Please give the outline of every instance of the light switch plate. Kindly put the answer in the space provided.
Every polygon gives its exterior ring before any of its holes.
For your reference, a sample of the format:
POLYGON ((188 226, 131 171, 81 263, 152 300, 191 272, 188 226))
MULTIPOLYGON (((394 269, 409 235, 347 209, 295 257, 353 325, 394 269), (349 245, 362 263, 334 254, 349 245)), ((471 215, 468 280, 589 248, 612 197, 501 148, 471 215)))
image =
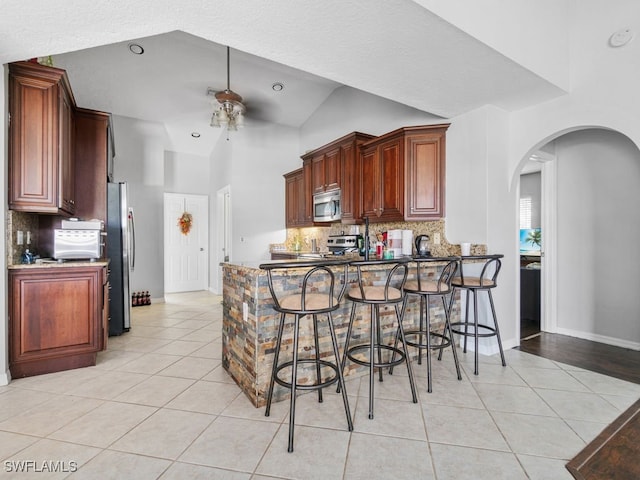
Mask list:
POLYGON ((24 243, 24 232, 19 230, 16 233, 16 244, 19 245, 23 245, 24 243))

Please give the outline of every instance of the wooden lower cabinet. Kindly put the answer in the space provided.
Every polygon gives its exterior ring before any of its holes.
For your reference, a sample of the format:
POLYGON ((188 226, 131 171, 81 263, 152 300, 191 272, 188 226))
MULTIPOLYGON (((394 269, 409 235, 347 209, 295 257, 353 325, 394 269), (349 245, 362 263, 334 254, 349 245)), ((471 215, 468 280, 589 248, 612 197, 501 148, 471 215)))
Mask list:
POLYGON ((107 268, 103 265, 91 266, 58 266, 9 269, 9 365, 12 378, 18 378, 95 365, 97 353, 106 346, 105 329, 105 305, 109 300, 105 297, 107 278, 107 268))

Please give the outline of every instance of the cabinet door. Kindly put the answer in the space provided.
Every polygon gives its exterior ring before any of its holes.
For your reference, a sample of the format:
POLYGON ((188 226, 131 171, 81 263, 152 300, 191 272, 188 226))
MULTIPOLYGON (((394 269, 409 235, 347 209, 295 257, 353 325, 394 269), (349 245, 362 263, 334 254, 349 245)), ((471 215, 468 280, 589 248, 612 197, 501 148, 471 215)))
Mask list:
POLYGON ((109 116, 105 113, 81 109, 77 109, 74 117, 75 131, 74 153, 75 161, 75 182, 78 187, 75 192, 75 213, 77 217, 90 219, 94 218, 106 220, 107 203, 106 205, 108 169, 110 151, 109 130, 109 116), (92 185, 93 188, 81 188, 86 185, 92 185))
POLYGON ((73 123, 74 102, 64 71, 27 62, 9 64, 9 101, 10 123, 9 146, 9 209, 37 213, 74 214, 73 123))
POLYGON ((294 172, 285 175, 285 222, 287 228, 297 227, 299 223, 299 179, 302 175, 302 170, 294 172))
POLYGON ((57 110, 58 87, 54 82, 15 74, 9 77, 10 132, 9 147, 10 158, 9 165, 9 208, 26 211, 55 211, 58 175, 56 158, 58 145, 57 110))
POLYGON ((13 377, 37 374, 95 364, 95 354, 99 351, 102 325, 102 268, 58 267, 58 268, 10 270, 10 366, 13 377))
POLYGON ((378 152, 381 176, 381 188, 380 203, 381 207, 378 216, 385 221, 403 221, 404 197, 404 147, 402 138, 397 138, 381 144, 378 148, 378 152))
POLYGON ((444 133, 435 133, 433 134, 407 137, 406 144, 407 153, 406 202, 405 216, 406 220, 420 220, 444 217, 445 174, 444 147, 445 138, 444 133))
POLYGON ((339 146, 327 152, 324 156, 325 191, 329 191, 339 189, 341 186, 341 150, 339 146))
POLYGON ((301 180, 300 191, 300 196, 299 200, 303 213, 299 220, 302 226, 313 226, 313 220, 314 214, 313 203, 312 180, 312 163, 304 160, 303 167, 303 172, 301 180))
POLYGON ((60 88, 60 101, 59 140, 60 147, 59 154, 59 164, 61 178, 60 187, 60 208, 70 214, 75 214, 75 165, 74 142, 75 144, 74 114, 69 95, 64 88, 60 88))
POLYGON ((324 154, 319 154, 312 157, 310 165, 312 174, 311 178, 312 180, 312 193, 321 193, 325 191, 325 167, 324 154))
POLYGON ((359 202, 358 202, 360 186, 358 180, 358 174, 360 167, 360 158, 358 149, 354 142, 346 145, 341 148, 341 163, 342 167, 341 184, 341 197, 342 223, 354 223, 360 217, 359 202))
POLYGON ((368 217, 371 219, 377 218, 381 214, 380 207, 380 191, 381 187, 379 169, 379 164, 377 152, 377 147, 375 146, 366 149, 362 153, 361 162, 360 193, 360 205, 363 218, 368 217))

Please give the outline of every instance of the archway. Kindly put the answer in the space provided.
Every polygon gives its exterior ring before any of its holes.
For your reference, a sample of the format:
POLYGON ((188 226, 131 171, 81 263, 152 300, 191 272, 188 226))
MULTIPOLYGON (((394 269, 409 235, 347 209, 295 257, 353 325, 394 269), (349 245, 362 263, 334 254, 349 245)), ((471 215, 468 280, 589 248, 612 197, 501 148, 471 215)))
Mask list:
MULTIPOLYGON (((554 152, 555 160, 550 162, 555 183, 543 193, 550 221, 544 228, 545 253, 543 271, 548 269, 543 295, 543 330, 624 347, 640 350, 640 328, 635 320, 640 304, 637 294, 640 282, 633 266, 640 265, 640 254, 633 243, 640 234, 640 212, 636 207, 640 202, 636 186, 640 180, 640 150, 629 138, 618 132, 601 128, 574 128, 554 135, 539 144, 536 148, 554 152), (622 235, 622 231, 629 231, 629 238, 622 235)), ((520 173, 528 158, 523 158, 515 172, 514 181, 518 182, 520 173)))

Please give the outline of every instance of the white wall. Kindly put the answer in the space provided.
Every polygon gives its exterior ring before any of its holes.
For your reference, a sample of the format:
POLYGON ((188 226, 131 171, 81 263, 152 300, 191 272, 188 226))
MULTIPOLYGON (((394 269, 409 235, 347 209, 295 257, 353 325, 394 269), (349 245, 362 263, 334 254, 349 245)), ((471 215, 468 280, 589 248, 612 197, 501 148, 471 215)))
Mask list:
POLYGON ((301 149, 298 156, 350 133, 356 131, 373 135, 380 135, 404 126, 421 125, 447 122, 447 120, 386 99, 344 86, 335 90, 309 118, 300 129, 300 145, 301 149))
POLYGON ((193 194, 210 195, 210 158, 201 156, 177 152, 167 151, 164 157, 164 191, 171 193, 186 193, 193 194))
POLYGON ((285 238, 285 201, 284 197, 285 187, 283 174, 300 167, 298 129, 261 123, 248 126, 236 136, 231 133, 230 181, 232 192, 232 261, 252 261, 270 259, 269 244, 283 242, 285 238))
POLYGON ((163 125, 114 115, 113 120, 116 149, 114 164, 114 182, 128 182, 130 205, 134 210, 136 231, 136 261, 135 268, 131 275, 131 291, 147 290, 153 298, 161 298, 164 294, 163 243, 163 210, 165 142, 166 138, 163 125))
POLYGON ((567 27, 571 22, 574 11, 571 7, 578 4, 572 0, 537 0, 533 2, 529 0, 458 0, 451 2, 436 0, 414 0, 419 4, 424 6, 444 19, 522 65, 566 90, 570 88, 570 47, 568 42, 567 27))
POLYGON ((603 130, 586 130, 565 135, 555 141, 558 166, 558 332, 640 349, 640 324, 637 320, 640 309, 640 274, 640 250, 637 245, 640 234, 640 151, 629 139, 617 133, 603 130))

